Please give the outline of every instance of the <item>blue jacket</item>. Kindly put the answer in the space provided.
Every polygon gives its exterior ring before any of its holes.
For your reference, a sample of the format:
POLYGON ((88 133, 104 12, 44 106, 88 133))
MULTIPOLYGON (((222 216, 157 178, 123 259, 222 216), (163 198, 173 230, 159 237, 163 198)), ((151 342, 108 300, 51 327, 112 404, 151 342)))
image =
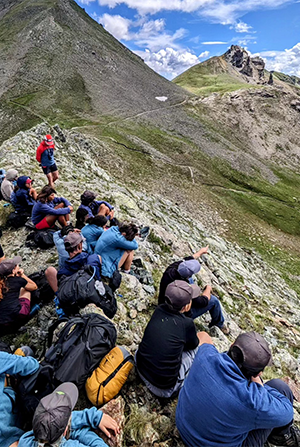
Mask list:
POLYGON ((91 217, 95 217, 98 213, 99 208, 101 204, 104 204, 111 210, 115 208, 112 205, 105 201, 97 201, 95 200, 88 206, 81 204, 78 209, 80 208, 84 209, 88 211, 88 218, 91 217))
POLYGON ((78 254, 72 258, 66 260, 64 268, 60 269, 57 274, 58 278, 64 275, 66 276, 70 276, 77 272, 81 268, 86 265, 90 265, 96 268, 96 272, 95 279, 101 280, 101 265, 100 261, 99 256, 95 254, 90 255, 87 253, 83 252, 78 254))
POLYGON ((52 166, 54 163, 55 165, 54 152, 54 148, 47 148, 41 155, 41 164, 43 167, 52 166))
POLYGON ((0 447, 8 447, 19 439, 23 432, 19 427, 20 427, 19 415, 15 406, 16 396, 15 391, 10 387, 4 387, 5 378, 5 374, 19 374, 22 376, 26 376, 31 374, 38 370, 39 366, 38 361, 31 357, 22 357, 4 352, 0 352, 0 409, 1 407, 0 416, 0 447))
POLYGON ((135 241, 137 240, 129 241, 120 233, 118 226, 114 226, 105 231, 102 235, 98 240, 95 247, 95 252, 101 256, 102 260, 102 275, 108 277, 112 277, 114 272, 118 267, 119 262, 122 256, 126 250, 136 250, 138 247, 138 243, 135 241))
POLYGON ((42 221, 47 215, 65 215, 70 213, 70 208, 68 206, 72 204, 66 199, 62 197, 55 197, 53 201, 45 203, 41 203, 40 201, 37 201, 34 206, 32 212, 32 220, 35 225, 42 221), (65 206, 64 208, 55 209, 55 206, 59 204, 61 202, 63 202, 65 206))
POLYGON ((221 445, 229 447, 240 447, 250 431, 257 429, 267 429, 284 426, 293 420, 293 407, 290 401, 282 394, 275 389, 267 385, 263 386, 253 382, 249 382, 243 375, 237 366, 226 353, 219 353, 213 345, 203 344, 199 348, 187 378, 185 379, 184 386, 180 392, 176 413, 176 425, 186 446, 193 447, 217 447, 221 445))
MULTIPOLYGON (((65 261, 69 259, 69 253, 65 250, 64 240, 66 236, 61 236, 61 229, 53 234, 53 240, 57 249, 59 258, 59 266, 58 264, 59 269, 63 269, 65 265, 65 261)), ((83 240, 83 251, 87 251, 88 249, 87 242, 83 240)))
POLYGON ((92 254, 93 253, 94 253, 95 246, 97 241, 104 231, 104 229, 103 228, 96 225, 91 224, 87 224, 86 226, 82 228, 81 232, 83 236, 86 240, 88 247, 88 252, 92 254))
POLYGON ((17 184, 19 188, 16 192, 11 195, 11 201, 16 211, 20 214, 31 214, 34 205, 35 205, 36 201, 31 197, 29 193, 29 189, 26 186, 26 180, 30 177, 26 176, 22 176, 17 179, 17 184))
MULTIPOLYGON (((107 447, 107 444, 95 433, 91 430, 97 429, 101 421, 103 412, 93 407, 82 411, 73 411, 72 413, 70 437, 67 441, 64 437, 60 445, 62 447, 107 447)), ((31 431, 24 434, 19 441, 19 447, 37 447, 38 443, 35 439, 33 431, 31 431)))

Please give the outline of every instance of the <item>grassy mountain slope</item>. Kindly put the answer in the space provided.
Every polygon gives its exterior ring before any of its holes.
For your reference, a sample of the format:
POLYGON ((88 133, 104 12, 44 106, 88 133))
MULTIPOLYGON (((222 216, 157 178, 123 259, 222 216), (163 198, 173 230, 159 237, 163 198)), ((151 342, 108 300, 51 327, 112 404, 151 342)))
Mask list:
POLYGON ((60 121, 70 125, 75 122, 89 122, 97 120, 99 116, 120 116, 130 113, 139 113, 149 109, 163 107, 162 103, 154 98, 167 95, 170 104, 184 100, 186 93, 154 72, 140 59, 115 39, 93 20, 72 0, 16 0, 0 6, 0 49, 1 71, 4 74, 0 89, 1 107, 1 121, 4 131, 1 136, 2 140, 21 128, 26 128, 34 121, 45 119, 52 121, 60 121))

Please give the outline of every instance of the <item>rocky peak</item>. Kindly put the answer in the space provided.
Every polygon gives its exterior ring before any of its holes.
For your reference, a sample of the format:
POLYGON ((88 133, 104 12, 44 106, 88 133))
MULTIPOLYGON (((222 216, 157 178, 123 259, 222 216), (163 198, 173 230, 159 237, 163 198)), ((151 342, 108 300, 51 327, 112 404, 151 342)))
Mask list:
POLYGON ((256 57, 251 58, 247 51, 243 48, 236 45, 232 45, 228 51, 224 54, 225 60, 229 63, 242 74, 250 78, 257 82, 264 82, 264 72, 265 64, 262 58, 256 57))

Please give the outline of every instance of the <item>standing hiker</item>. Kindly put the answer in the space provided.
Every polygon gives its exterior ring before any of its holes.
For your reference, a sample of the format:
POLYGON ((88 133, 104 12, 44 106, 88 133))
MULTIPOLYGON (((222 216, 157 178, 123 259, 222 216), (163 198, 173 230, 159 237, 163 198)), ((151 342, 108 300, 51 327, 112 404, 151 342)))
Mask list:
POLYGON ((54 184, 56 180, 57 180, 59 176, 58 171, 54 157, 54 153, 55 145, 53 139, 51 135, 47 134, 44 138, 40 145, 38 146, 36 154, 36 159, 40 164, 42 168, 45 175, 47 176, 49 185, 50 187, 54 188, 54 184))

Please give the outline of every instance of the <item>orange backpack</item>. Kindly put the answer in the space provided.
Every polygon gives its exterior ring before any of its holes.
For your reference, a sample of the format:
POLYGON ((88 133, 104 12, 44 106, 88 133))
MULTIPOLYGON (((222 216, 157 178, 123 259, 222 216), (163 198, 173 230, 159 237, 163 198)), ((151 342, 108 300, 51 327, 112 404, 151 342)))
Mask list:
POLYGON ((117 346, 110 351, 101 361, 98 367, 87 380, 85 386, 87 395, 92 404, 98 407, 103 405, 115 397, 119 392, 126 381, 130 372, 134 365, 133 356, 123 347, 117 346))

